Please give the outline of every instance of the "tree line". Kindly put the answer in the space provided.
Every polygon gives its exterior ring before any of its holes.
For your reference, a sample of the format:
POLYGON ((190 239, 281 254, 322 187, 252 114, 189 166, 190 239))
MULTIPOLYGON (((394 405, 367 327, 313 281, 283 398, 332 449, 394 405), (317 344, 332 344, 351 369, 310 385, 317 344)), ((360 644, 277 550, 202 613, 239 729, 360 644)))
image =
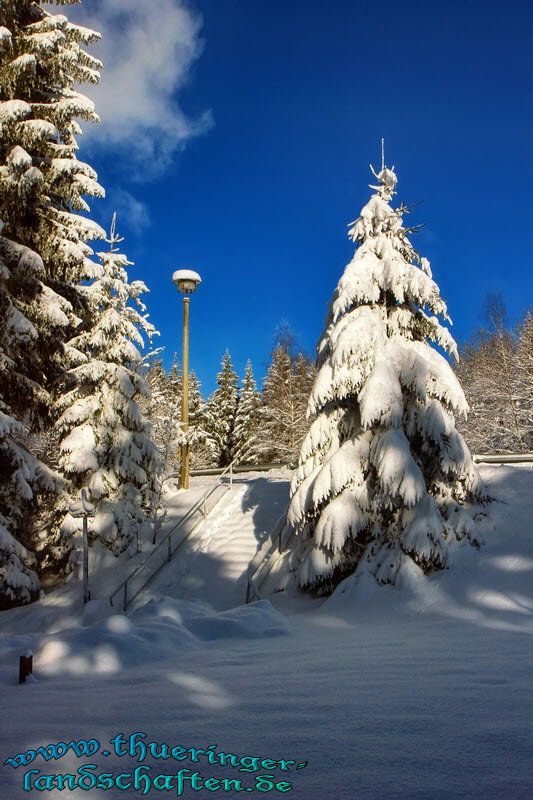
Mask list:
POLYGON ((533 312, 527 311, 515 326, 508 323, 504 302, 500 293, 488 296, 485 311, 486 323, 460 349, 460 357, 456 370, 464 390, 470 408, 467 419, 457 425, 474 453, 524 453, 533 451, 533 312))
MULTIPOLYGON (((309 426, 307 415, 308 400, 314 378, 314 368, 310 359, 298 349, 289 328, 285 325, 278 334, 261 390, 257 388, 251 362, 247 363, 243 380, 239 380, 228 351, 224 354, 216 381, 218 388, 205 400, 200 384, 193 369, 189 375, 189 427, 187 438, 190 445, 191 468, 196 469, 227 466, 232 462, 251 465, 277 463, 290 464, 296 462, 301 442, 309 426)), ((179 449, 184 437, 181 427, 182 382, 180 367, 176 357, 170 371, 166 371, 159 357, 149 364, 145 376, 151 391, 151 397, 142 402, 143 412, 153 425, 155 440, 164 462, 163 475, 168 476, 179 470, 179 449)))

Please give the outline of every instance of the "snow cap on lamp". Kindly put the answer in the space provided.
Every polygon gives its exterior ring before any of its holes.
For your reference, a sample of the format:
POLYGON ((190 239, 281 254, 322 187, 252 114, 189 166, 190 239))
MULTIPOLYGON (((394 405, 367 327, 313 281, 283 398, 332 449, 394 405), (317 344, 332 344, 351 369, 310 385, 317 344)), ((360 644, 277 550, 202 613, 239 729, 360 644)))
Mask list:
POLYGON ((177 285, 179 291, 188 294, 194 292, 199 284, 200 285, 202 281, 200 275, 195 271, 187 269, 183 269, 177 270, 173 273, 172 281, 177 285))

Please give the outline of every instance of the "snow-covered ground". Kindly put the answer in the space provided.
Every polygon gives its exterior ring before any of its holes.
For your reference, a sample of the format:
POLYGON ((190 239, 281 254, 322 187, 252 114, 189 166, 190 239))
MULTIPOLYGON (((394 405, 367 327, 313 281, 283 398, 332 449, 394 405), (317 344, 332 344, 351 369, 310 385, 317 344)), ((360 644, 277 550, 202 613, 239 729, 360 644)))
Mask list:
MULTIPOLYGON (((242 475, 177 558, 157 576, 126 617, 92 602, 83 615, 75 582, 31 607, 0 613, 0 679, 3 684, 0 752, 0 798, 25 798, 24 773, 30 789, 51 798, 72 797, 141 798, 146 781, 126 777, 111 789, 85 788, 60 791, 51 779, 34 783, 42 775, 72 774, 91 763, 85 774, 132 773, 138 766, 148 776, 200 773, 202 779, 239 780, 242 788, 285 795, 289 781, 291 796, 305 800, 475 800, 529 800, 533 795, 533 703, 530 688, 533 658, 533 469, 525 466, 486 466, 481 471, 498 501, 481 527, 486 543, 481 551, 458 546, 451 570, 397 589, 345 586, 326 602, 281 593, 242 608, 247 564, 282 512, 288 497, 288 474, 242 475), (99 740, 99 752, 78 758, 71 750, 57 760, 38 755, 17 768, 2 762, 32 748, 82 739, 99 740), (109 741, 121 732, 126 739, 134 732, 146 733, 144 741, 178 747, 168 759, 127 753, 109 741), (35 682, 17 686, 17 656, 30 647, 35 653, 35 682), (235 754, 234 764, 221 765, 220 752, 235 754), (208 751, 187 753, 179 747, 208 751)), ((95 591, 117 586, 125 572, 103 559, 92 564, 95 591)), ((196 791, 186 779, 182 797, 208 796, 209 790, 234 793, 239 785, 214 782, 196 791)), ((177 779, 159 779, 144 797, 177 796, 177 779)), ((180 493, 169 498, 170 505, 184 509, 192 496, 180 493)))

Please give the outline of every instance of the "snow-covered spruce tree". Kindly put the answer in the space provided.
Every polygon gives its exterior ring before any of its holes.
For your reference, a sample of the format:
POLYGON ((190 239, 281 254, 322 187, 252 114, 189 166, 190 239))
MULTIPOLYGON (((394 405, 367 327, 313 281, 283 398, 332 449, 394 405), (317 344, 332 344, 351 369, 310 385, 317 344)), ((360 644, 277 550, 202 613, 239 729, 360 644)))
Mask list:
POLYGON ((174 414, 174 407, 178 416, 180 416, 181 412, 182 382, 181 367, 176 353, 174 355, 172 366, 168 377, 168 381, 170 388, 170 395, 174 414))
POLYGON ((213 424, 207 404, 201 392, 201 385, 193 369, 189 375, 189 425, 187 436, 190 447, 190 460, 192 469, 197 469, 214 466, 216 447, 209 432, 212 428, 213 424))
POLYGON ((234 456, 234 429, 239 396, 238 383, 238 377, 232 365, 230 355, 227 350, 221 362, 221 370, 217 376, 218 387, 209 398, 208 409, 211 427, 208 432, 215 446, 215 455, 219 466, 226 466, 231 463, 234 456))
MULTIPOLYGON (((62 487, 59 478, 23 446, 20 441, 23 426, 12 414, 10 408, 2 400, 0 394, 0 471, 2 482, 0 488, 0 609, 29 602, 37 596, 39 589, 39 579, 33 568, 36 564, 35 555, 22 544, 28 524, 28 509, 31 505, 36 490, 41 493, 55 493, 62 487)), ((9 362, 0 349, 0 381, 6 379, 9 368, 9 362)))
MULTIPOLYGON (((39 431, 51 427, 48 413, 52 405, 50 394, 64 370, 63 346, 87 312, 77 285, 94 277, 100 268, 88 258, 93 253, 87 242, 105 235, 99 226, 75 212, 89 210, 83 195, 104 196, 94 171, 76 158, 76 136, 80 131, 77 118, 97 122, 93 103, 72 87, 83 82, 97 83, 100 64, 80 47, 99 38, 97 33, 70 23, 63 14, 54 15, 43 9, 41 0, 0 3, 0 211, 6 239, 35 253, 37 258, 20 257, 8 284, 14 306, 29 322, 33 331, 23 351, 18 350, 17 375, 30 379, 15 403, 17 419, 23 423, 24 441, 33 448, 38 443, 39 431)), ((52 536, 40 541, 39 566, 60 560, 61 554, 52 536)), ((33 536, 32 525, 25 525, 28 537, 33 536)), ((33 524, 37 515, 33 512, 31 518, 33 524)))
MULTIPOLYGON (((87 287, 83 287, 86 302, 91 311, 90 324, 71 341, 70 353, 78 355, 67 375, 74 386, 58 400, 59 419, 57 425, 61 435, 61 466, 77 497, 81 488, 87 488, 91 499, 96 505, 96 513, 91 526, 92 534, 117 554, 125 550, 138 536, 144 525, 148 525, 154 499, 158 493, 157 485, 161 465, 150 422, 143 416, 135 397, 149 395, 149 386, 136 370, 142 358, 136 346, 144 346, 143 333, 150 338, 156 332, 145 316, 129 304, 131 300, 143 313, 146 309, 139 297, 148 290, 140 280, 129 283, 126 269, 131 263, 125 256, 117 252, 116 244, 122 240, 116 235, 114 218, 109 241, 109 252, 98 254, 102 264, 102 275, 87 287)), ((80 530, 80 521, 67 514, 61 528, 63 536, 69 539, 80 530)))
MULTIPOLYGON (((45 267, 44 283, 70 300, 78 314, 79 297, 73 285, 98 275, 98 267, 87 257, 93 254, 86 241, 101 238, 104 233, 98 225, 74 212, 90 210, 82 195, 102 197, 104 193, 92 168, 75 157, 78 147, 75 136, 81 132, 77 118, 93 122, 98 120, 93 103, 72 87, 85 82, 97 83, 101 62, 84 52, 80 44, 88 44, 98 39, 100 34, 69 22, 63 14, 53 15, 42 8, 41 0, 18 0, 0 5, 0 214, 5 224, 5 235, 31 248, 41 256, 45 267)), ((57 0, 63 5, 74 0, 57 0)))
POLYGON ((184 438, 181 429, 181 376, 178 363, 175 359, 170 376, 164 369, 162 360, 158 359, 151 364, 146 377, 150 388, 151 398, 140 405, 153 427, 155 441, 163 461, 163 476, 167 477, 177 469, 179 447, 184 438), (179 387, 175 384, 179 380, 179 387))
POLYGON ((99 268, 86 257, 92 253, 85 241, 103 235, 101 228, 71 210, 88 210, 82 194, 102 196, 103 192, 92 169, 77 160, 75 134, 80 131, 76 117, 97 121, 92 102, 72 89, 74 84, 97 81, 100 62, 83 52, 79 43, 89 43, 100 37, 97 33, 69 23, 64 15, 51 15, 41 7, 41 0, 0 3, 0 215, 5 239, 27 248, 24 257, 13 256, 17 263, 7 287, 14 305, 31 323, 33 331, 28 340, 23 364, 20 350, 17 372, 30 378, 41 390, 31 397, 24 391, 16 404, 19 417, 30 416, 33 423, 41 421, 50 405, 50 398, 42 390, 53 384, 62 371, 60 342, 69 336, 68 321, 76 325, 83 310, 79 294, 73 284, 91 277, 99 268), (39 258, 27 257, 30 250, 39 258))
POLYGON ((0 608, 31 601, 39 591, 39 580, 32 568, 37 560, 31 551, 33 526, 29 520, 36 512, 35 494, 52 496, 61 490, 62 481, 26 449, 25 442, 31 414, 39 416, 39 408, 50 402, 50 396, 42 384, 44 362, 42 335, 44 331, 68 323, 62 308, 64 302, 51 291, 46 291, 40 279, 44 273, 44 266, 39 256, 27 248, 0 236, 0 533, 0 608), (30 321, 30 316, 41 321, 41 331, 30 321))
POLYGON ((317 415, 301 448, 300 465, 293 475, 287 525, 296 533, 288 560, 297 574, 299 586, 321 593, 331 592, 345 576, 369 574, 380 584, 397 583, 414 572, 419 574, 446 567, 451 543, 464 537, 477 546, 471 505, 489 500, 464 441, 455 429, 454 415, 467 412, 465 397, 448 361, 431 346, 434 342, 452 354, 456 343, 434 315, 448 316, 426 259, 417 257, 401 221, 405 207, 395 210, 389 205, 397 180, 393 170, 383 168, 377 177, 379 186, 348 233, 358 246, 337 287, 317 350, 318 372, 308 409, 317 415))
POLYGON ((143 404, 146 415, 154 427, 155 440, 164 462, 163 474, 167 477, 177 471, 180 457, 179 448, 183 442, 189 441, 191 468, 213 466, 215 447, 207 432, 211 427, 206 403, 201 392, 200 383, 193 370, 189 375, 189 422, 186 440, 181 427, 181 411, 182 377, 179 363, 175 355, 170 374, 166 372, 160 359, 151 364, 146 377, 151 391, 151 399, 143 404))
POLYGON ((245 375, 237 409, 234 434, 234 441, 235 455, 239 463, 257 463, 253 447, 253 441, 258 429, 260 396, 254 379, 251 361, 247 361, 245 375))
POLYGON ((272 360, 263 384, 261 403, 259 410, 259 424, 253 447, 256 458, 261 463, 272 463, 277 462, 292 463, 296 462, 302 441, 309 429, 307 410, 314 377, 314 372, 311 362, 301 353, 291 353, 288 348, 278 344, 272 352, 272 360))
POLYGON ((315 417, 308 412, 309 400, 316 376, 316 369, 310 358, 302 352, 298 352, 293 361, 293 387, 294 403, 293 407, 292 444, 295 451, 289 463, 296 463, 301 445, 309 430, 311 422, 315 417))
POLYGON ((145 404, 145 411, 146 415, 150 420, 153 426, 157 444, 161 449, 161 435, 162 437, 161 423, 167 415, 167 409, 169 398, 169 380, 161 358, 157 358, 149 363, 145 376, 145 378, 150 388, 151 397, 149 403, 145 404))

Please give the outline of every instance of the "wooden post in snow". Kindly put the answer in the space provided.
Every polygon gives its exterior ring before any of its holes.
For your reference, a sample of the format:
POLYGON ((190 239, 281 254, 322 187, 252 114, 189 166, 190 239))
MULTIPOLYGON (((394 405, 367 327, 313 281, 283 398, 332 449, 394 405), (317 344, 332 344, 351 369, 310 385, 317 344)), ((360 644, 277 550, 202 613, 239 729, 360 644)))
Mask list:
POLYGON ((33 655, 31 651, 27 651, 24 655, 20 656, 19 661, 19 685, 25 682, 27 677, 32 674, 33 664, 33 655))

